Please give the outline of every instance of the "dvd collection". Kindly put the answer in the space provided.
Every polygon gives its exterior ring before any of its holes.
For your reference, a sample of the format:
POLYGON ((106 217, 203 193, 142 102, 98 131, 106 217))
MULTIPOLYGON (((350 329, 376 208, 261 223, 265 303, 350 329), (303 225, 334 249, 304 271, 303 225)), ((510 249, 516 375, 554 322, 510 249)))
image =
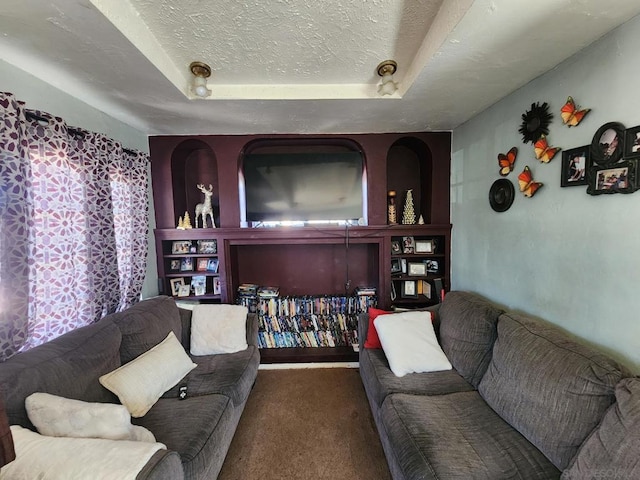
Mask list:
MULTIPOLYGON (((259 294, 262 287, 252 284, 241 284, 238 289, 237 303, 248 307, 249 311, 258 315, 259 325, 258 340, 259 348, 316 347, 350 346, 358 343, 357 330, 358 315, 367 312, 369 307, 375 307, 377 303, 374 289, 367 289, 366 294, 359 292, 352 296, 264 296, 259 294)), ((271 295, 278 291, 277 287, 268 287, 271 295)))

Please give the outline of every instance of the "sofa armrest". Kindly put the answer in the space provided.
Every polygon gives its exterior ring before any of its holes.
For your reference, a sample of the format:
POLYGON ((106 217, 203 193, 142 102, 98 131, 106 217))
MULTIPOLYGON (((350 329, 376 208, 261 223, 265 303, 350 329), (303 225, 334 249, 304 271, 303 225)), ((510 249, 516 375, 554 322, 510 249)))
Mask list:
POLYGON ((136 480, 180 480, 184 479, 184 472, 181 459, 178 453, 172 451, 160 450, 153 455, 136 477, 136 480))
POLYGON ((247 344, 250 346, 254 346, 258 347, 258 318, 257 314, 253 313, 249 313, 247 316, 246 328, 247 344))

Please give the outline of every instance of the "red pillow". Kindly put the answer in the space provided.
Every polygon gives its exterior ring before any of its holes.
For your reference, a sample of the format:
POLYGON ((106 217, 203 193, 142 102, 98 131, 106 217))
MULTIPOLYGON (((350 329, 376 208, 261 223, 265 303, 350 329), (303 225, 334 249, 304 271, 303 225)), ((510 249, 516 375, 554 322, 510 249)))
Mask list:
POLYGON ((365 348, 376 349, 381 349, 382 347, 374 323, 375 318, 380 315, 389 314, 394 312, 386 311, 370 307, 368 310, 369 318, 369 323, 367 337, 364 346, 365 348))

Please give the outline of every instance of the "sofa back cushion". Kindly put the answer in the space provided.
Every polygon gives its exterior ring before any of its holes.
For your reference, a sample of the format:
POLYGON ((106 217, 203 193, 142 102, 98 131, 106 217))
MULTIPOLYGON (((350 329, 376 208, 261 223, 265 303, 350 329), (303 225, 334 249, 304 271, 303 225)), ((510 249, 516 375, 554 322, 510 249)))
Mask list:
POLYGON ((479 391, 487 403, 504 419, 536 446, 560 470, 565 469, 587 436, 599 423, 607 409, 614 401, 614 389, 616 384, 629 373, 615 361, 591 348, 576 342, 556 327, 524 316, 513 314, 502 314, 498 322, 498 335, 489 367, 479 386, 479 391))
POLYGON ((443 351, 455 369, 471 384, 477 387, 488 366, 491 356, 493 344, 496 338, 496 328, 497 320, 502 311, 481 297, 467 292, 454 291, 448 293, 438 311, 439 323, 439 337, 443 351))
POLYGON ((122 333, 122 341, 120 349, 121 364, 127 363, 154 347, 164 340, 172 330, 176 337, 182 341, 182 322, 179 310, 174 300, 166 296, 158 296, 138 303, 125 311, 109 316, 122 333))
POLYGON ((28 418, 25 406, 25 399, 34 392, 41 392, 89 402, 106 402, 117 403, 117 398, 97 382, 100 376, 120 366, 119 348, 121 339, 120 331, 111 321, 106 318, 97 323, 71 331, 49 342, 14 356, 0 364, 0 391, 4 398, 10 423, 30 428, 34 428, 28 418))
POLYGON ((640 378, 628 378, 622 380, 616 387, 615 393, 616 401, 608 410, 599 426, 588 437, 573 460, 570 467, 564 471, 561 478, 565 480, 588 478, 614 478, 635 479, 640 478, 640 462, 638 458, 640 451, 640 378))

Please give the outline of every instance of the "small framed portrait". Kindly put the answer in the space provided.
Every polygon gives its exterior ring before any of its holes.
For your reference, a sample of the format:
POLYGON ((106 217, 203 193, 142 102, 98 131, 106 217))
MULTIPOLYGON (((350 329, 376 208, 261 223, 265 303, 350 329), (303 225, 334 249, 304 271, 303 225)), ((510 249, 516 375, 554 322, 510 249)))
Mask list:
POLYGON ((403 253, 406 254, 413 254, 415 251, 415 246, 414 237, 410 236, 406 236, 404 237, 403 238, 403 253))
POLYGON ((426 264, 424 263, 419 263, 409 262, 408 265, 408 275, 411 276, 422 276, 426 275, 427 271, 426 270, 426 264))
POLYGON ((181 258, 180 271, 193 271, 193 260, 190 256, 182 259, 181 258))
POLYGON ((439 262, 436 260, 428 260, 425 262, 427 274, 428 273, 438 273, 439 271, 439 262))
POLYGON ((402 270, 401 259, 397 258, 392 258, 391 261, 391 274, 398 274, 402 273, 402 270))
POLYGON ((424 240, 415 240, 415 254, 431 254, 435 252, 435 243, 433 239, 428 239, 424 240))
POLYGON ((391 243, 391 254, 394 255, 401 254, 402 252, 402 246, 400 241, 398 240, 392 240, 391 243))
POLYGON ((190 296, 191 288, 189 284, 183 284, 179 286, 177 296, 180 297, 186 297, 190 296))
POLYGON ((591 152, 591 160, 593 164, 601 166, 604 165, 610 165, 619 161, 622 156, 624 145, 624 136, 625 128, 621 123, 615 122, 609 122, 600 127, 596 132, 592 140, 590 152, 591 152))
POLYGON ((186 254, 190 253, 191 243, 191 241, 174 241, 172 244, 172 254, 186 254))
POLYGON ((179 289, 183 284, 184 286, 184 278, 180 277, 181 278, 176 278, 170 279, 171 292, 172 296, 178 296, 179 290, 179 289))
POLYGON ((561 186, 563 187, 587 185, 587 172, 590 165, 590 145, 584 146, 562 151, 561 186))
POLYGON ((212 273, 218 273, 219 264, 219 260, 216 258, 211 258, 213 259, 208 259, 206 267, 206 271, 212 273))
POLYGON ((619 193, 631 193, 635 191, 636 162, 633 160, 628 160, 606 167, 592 167, 589 172, 589 181, 587 189, 588 194, 593 195, 619 193))
POLYGON ((640 157, 640 125, 627 129, 625 132, 625 144, 623 157, 627 158, 631 158, 640 157))
POLYGON ((211 259, 205 258, 199 258, 198 260, 197 258, 197 263, 196 270, 200 272, 207 271, 208 269, 208 264, 210 260, 211 259))
POLYGON ((220 278, 218 277, 214 277, 213 280, 213 294, 216 295, 220 295, 221 293, 221 287, 220 278))
POLYGON ((179 259, 171 259, 170 262, 169 268, 171 272, 176 272, 180 271, 181 260, 179 259))
POLYGON ((217 254, 217 239, 210 239, 208 240, 198 240, 197 244, 197 253, 204 254, 217 254))
POLYGON ((407 280, 403 282, 401 296, 405 298, 417 298, 416 281, 414 280, 407 280))

